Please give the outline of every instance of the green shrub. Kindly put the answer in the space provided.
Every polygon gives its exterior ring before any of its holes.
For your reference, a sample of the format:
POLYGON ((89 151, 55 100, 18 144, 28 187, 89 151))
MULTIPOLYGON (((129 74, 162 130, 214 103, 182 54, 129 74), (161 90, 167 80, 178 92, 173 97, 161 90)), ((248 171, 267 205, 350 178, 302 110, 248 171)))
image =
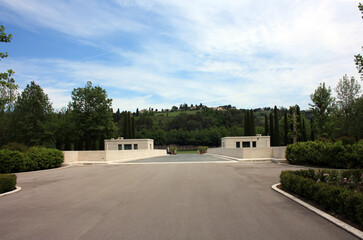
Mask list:
POLYGON ((32 147, 27 151, 27 155, 30 161, 31 166, 32 170, 45 169, 53 168, 61 166, 61 165, 63 161, 63 154, 60 150, 54 149, 49 149, 41 147, 32 147))
POLYGON ((6 192, 14 190, 16 185, 16 175, 14 174, 0 174, 0 194, 6 192))
POLYGON ((27 162, 27 157, 25 154, 18 151, 14 151, 6 149, 2 149, 1 151, 0 149, 0 173, 7 173, 23 171, 27 170, 26 164, 27 162))
POLYGON ((198 146, 198 150, 200 154, 201 152, 201 154, 206 152, 208 148, 208 146, 198 146))
POLYGON ((6 149, 0 150, 0 173, 7 173, 14 172, 29 171, 43 169, 47 169, 51 168, 60 167, 64 159, 63 153, 59 150, 55 149, 48 149, 41 147, 31 147, 26 153, 22 153, 18 151, 14 151, 6 149))
POLYGON ((344 145, 341 141, 339 142, 333 143, 321 141, 309 141, 307 142, 300 142, 293 144, 288 145, 286 149, 286 159, 292 164, 305 165, 309 165, 326 166, 336 168, 363 168, 363 143, 358 143, 351 145, 344 145))
POLYGON ((363 225, 363 193, 354 188, 354 191, 349 189, 344 186, 344 182, 339 185, 341 182, 340 177, 349 176, 354 178, 359 181, 356 185, 362 185, 363 181, 363 170, 343 171, 341 174, 333 172, 337 170, 301 170, 299 171, 283 171, 280 176, 280 180, 283 188, 291 192, 302 196, 314 201, 319 204, 324 208, 328 210, 342 214, 346 216, 353 221, 363 225), (336 181, 329 181, 330 178, 337 178, 336 181), (358 171, 361 177, 358 179, 358 171), (318 180, 314 179, 318 178, 318 180))

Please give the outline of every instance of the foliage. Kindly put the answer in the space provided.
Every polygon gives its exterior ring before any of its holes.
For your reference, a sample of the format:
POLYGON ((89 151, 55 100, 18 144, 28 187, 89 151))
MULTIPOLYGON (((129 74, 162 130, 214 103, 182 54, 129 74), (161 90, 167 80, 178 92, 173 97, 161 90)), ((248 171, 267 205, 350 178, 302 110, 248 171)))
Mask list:
POLYGON ((25 145, 20 143, 14 142, 12 142, 2 146, 1 149, 6 149, 16 151, 14 150, 18 151, 23 152, 23 153, 27 151, 28 149, 29 148, 25 145))
POLYGON ((63 162, 64 158, 63 154, 60 150, 54 149, 50 149, 39 147, 31 147, 28 151, 24 153, 14 150, 4 149, 0 150, 0 173, 4 173, 17 172, 37 170, 42 169, 46 169, 60 167, 63 162))
POLYGON ((15 174, 0 174, 0 194, 3 193, 11 191, 15 189, 16 187, 16 180, 17 178, 15 174))
POLYGON ((5 173, 16 172, 25 171, 27 167, 28 160, 26 154, 18 151, 15 151, 7 149, 4 149, 0 150, 0 173, 5 173))
MULTIPOLYGON (((355 64, 361 77, 361 80, 363 80, 363 58, 361 54, 358 54, 354 56, 355 60, 355 64)), ((362 14, 363 15, 363 4, 361 3, 359 3, 358 7, 360 11, 362 14)), ((363 16, 361 17, 363 18, 363 16)))
POLYGON ((328 136, 328 132, 330 120, 331 113, 333 112, 334 108, 334 103, 335 99, 331 96, 331 89, 330 87, 326 88, 324 83, 323 83, 315 90, 314 94, 311 94, 311 99, 313 103, 314 104, 309 104, 314 115, 316 119, 317 128, 316 128, 318 131, 318 135, 324 136, 328 136))
POLYGON ((316 141, 309 141, 307 142, 300 142, 293 144, 288 145, 286 151, 286 158, 291 164, 306 165, 311 165, 324 166, 336 168, 363 168, 363 141, 360 141, 359 143, 351 145, 344 145, 340 142, 330 143, 332 142, 316 141))
POLYGON ((14 107, 12 126, 13 135, 13 139, 17 142, 26 144, 31 146, 34 145, 42 145, 50 139, 50 135, 47 135, 46 124, 49 122, 51 114, 53 111, 52 106, 48 98, 48 95, 44 93, 43 89, 32 81, 30 85, 28 84, 19 97, 18 97, 14 107))
POLYGON ((199 153, 205 153, 207 151, 208 147, 209 146, 198 146, 198 149, 199 153))
MULTIPOLYGON (((10 104, 15 100, 16 96, 16 91, 18 87, 15 83, 15 80, 11 77, 14 73, 12 69, 8 70, 4 73, 0 73, 0 113, 4 112, 6 108, 11 108, 10 104)), ((12 36, 11 34, 7 34, 3 31, 5 31, 5 27, 2 25, 0 25, 0 42, 2 42, 6 43, 11 42, 12 36)), ((3 53, 4 52, 0 52, 0 60, 9 56, 7 52, 3 53)))
POLYGON ((283 171, 280 176, 280 181, 284 189, 307 198, 316 202, 326 209, 332 211, 345 215, 353 221, 363 225, 363 196, 362 192, 356 192, 350 189, 349 189, 346 175, 354 179, 361 188, 363 183, 363 170, 344 171, 342 172, 330 170, 301 170, 299 171, 283 171))
POLYGON ((273 129, 274 133, 274 141, 273 146, 279 146, 280 144, 280 139, 279 126, 278 115, 277 108, 278 107, 274 106, 274 131, 273 129))
POLYGON ((104 139, 108 138, 114 135, 115 127, 111 110, 112 99, 108 99, 106 91, 98 86, 93 87, 91 82, 88 82, 84 88, 77 88, 72 91, 72 102, 70 106, 73 120, 75 124, 76 138, 76 149, 79 150, 85 149, 90 150, 102 149, 104 139))

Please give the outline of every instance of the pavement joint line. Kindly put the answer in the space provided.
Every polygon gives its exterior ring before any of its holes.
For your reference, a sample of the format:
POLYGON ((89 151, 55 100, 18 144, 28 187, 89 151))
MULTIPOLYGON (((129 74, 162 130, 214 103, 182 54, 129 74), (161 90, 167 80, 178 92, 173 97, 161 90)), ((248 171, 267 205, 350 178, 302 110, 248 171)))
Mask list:
MULTIPOLYGON (((111 165, 119 165, 130 164, 128 165, 137 164, 186 164, 203 163, 231 163, 231 161, 197 161, 191 161, 187 162, 130 162, 112 163, 108 163, 111 165)), ((234 162, 232 163, 236 163, 238 162, 234 162)))
POLYGON ((22 188, 18 186, 15 187, 17 188, 11 191, 0 194, 0 197, 6 196, 20 191, 22 188))
POLYGON ((278 186, 282 183, 278 183, 271 186, 272 189, 277 192, 292 200, 323 218, 331 222, 344 230, 361 239, 363 239, 363 232, 336 218, 318 209, 303 201, 284 191, 278 188, 278 186))

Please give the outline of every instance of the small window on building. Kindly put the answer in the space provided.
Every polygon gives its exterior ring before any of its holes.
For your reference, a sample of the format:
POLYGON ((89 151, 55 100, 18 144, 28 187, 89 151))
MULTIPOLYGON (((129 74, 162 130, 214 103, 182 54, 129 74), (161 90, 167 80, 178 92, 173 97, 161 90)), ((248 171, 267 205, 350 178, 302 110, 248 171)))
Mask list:
POLYGON ((256 141, 253 141, 252 144, 253 148, 256 148, 256 141))
POLYGON ((132 150, 132 145, 130 144, 124 144, 124 150, 132 150))
POLYGON ((138 150, 138 144, 134 144, 134 150, 138 150))
POLYGON ((250 148, 250 142, 243 142, 242 144, 243 148, 250 148))
POLYGON ((240 148, 240 142, 236 142, 236 148, 240 148))
POLYGON ((118 144, 118 150, 122 150, 122 144, 118 144))

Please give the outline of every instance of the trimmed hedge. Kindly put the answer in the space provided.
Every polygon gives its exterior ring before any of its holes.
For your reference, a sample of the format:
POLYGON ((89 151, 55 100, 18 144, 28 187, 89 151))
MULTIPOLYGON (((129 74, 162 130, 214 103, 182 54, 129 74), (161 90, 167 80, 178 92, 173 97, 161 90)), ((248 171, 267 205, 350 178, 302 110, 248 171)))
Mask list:
POLYGON ((0 173, 6 173, 28 171, 53 168, 60 167, 63 162, 64 158, 63 154, 60 150, 54 149, 48 149, 40 147, 31 147, 28 151, 24 153, 7 149, 0 150, 0 173))
POLYGON ((0 174, 0 194, 6 192, 14 190, 16 185, 16 175, 14 174, 0 174))
MULTIPOLYGON (((300 195, 317 203, 327 210, 329 210, 346 216, 351 220, 362 225, 363 227, 363 193, 351 190, 343 186, 339 186, 335 183, 329 182, 328 178, 332 179, 336 176, 353 175, 357 172, 347 171, 344 173, 337 173, 331 177, 327 177, 327 172, 322 175, 328 179, 315 180, 315 176, 319 176, 319 172, 315 175, 315 170, 301 170, 299 171, 283 171, 280 176, 280 181, 283 188, 293 193, 300 195)), ((358 188, 363 186, 363 170, 354 170, 356 171, 360 171, 360 182, 356 184, 358 188)), ((331 172, 335 170, 330 170, 331 172)))
POLYGON ((332 143, 328 142, 318 141, 309 141, 307 142, 300 142, 293 144, 288 145, 286 149, 286 158, 291 164, 302 165, 313 165, 330 167, 337 168, 363 168, 363 141, 352 145, 345 145, 341 142, 332 143))

